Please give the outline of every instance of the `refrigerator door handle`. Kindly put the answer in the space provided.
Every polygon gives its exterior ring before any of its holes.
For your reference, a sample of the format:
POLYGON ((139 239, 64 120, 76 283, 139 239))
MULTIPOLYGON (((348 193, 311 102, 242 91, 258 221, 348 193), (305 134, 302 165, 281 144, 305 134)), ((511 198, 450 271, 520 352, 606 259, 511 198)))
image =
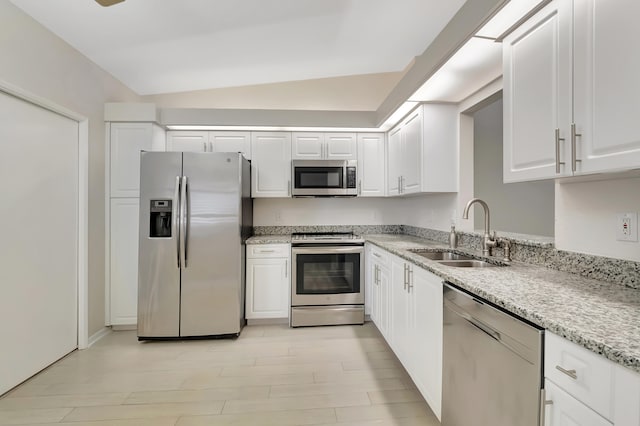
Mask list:
POLYGON ((183 268, 188 268, 188 213, 188 178, 184 175, 182 178, 180 204, 180 223, 181 227, 179 235, 180 236, 181 258, 181 263, 183 268))
POLYGON ((176 241, 176 248, 177 268, 180 269, 180 238, 179 233, 180 199, 180 183, 181 179, 180 176, 176 176, 175 181, 175 185, 172 206, 172 234, 176 241))

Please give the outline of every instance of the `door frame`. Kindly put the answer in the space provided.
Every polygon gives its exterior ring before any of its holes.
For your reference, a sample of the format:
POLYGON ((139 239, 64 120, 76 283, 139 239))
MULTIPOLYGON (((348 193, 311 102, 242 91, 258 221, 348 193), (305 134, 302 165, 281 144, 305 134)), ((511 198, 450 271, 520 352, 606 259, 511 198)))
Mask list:
POLYGON ((77 295, 78 299, 77 310, 77 341, 78 349, 85 349, 89 346, 88 313, 88 176, 88 163, 89 121, 87 117, 64 107, 48 99, 39 96, 5 81, 0 80, 0 92, 14 97, 68 118, 78 123, 78 232, 77 251, 78 255, 77 264, 77 295))

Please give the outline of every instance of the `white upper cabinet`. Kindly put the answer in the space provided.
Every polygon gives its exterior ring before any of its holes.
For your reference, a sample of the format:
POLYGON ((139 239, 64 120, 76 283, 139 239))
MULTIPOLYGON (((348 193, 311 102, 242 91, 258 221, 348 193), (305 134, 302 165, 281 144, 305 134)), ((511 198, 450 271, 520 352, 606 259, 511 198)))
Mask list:
POLYGON ((169 131, 167 134, 167 151, 198 152, 207 152, 211 151, 209 143, 209 131, 169 131))
POLYGON ((358 196, 367 197, 381 197, 385 196, 385 167, 386 163, 385 158, 385 137, 384 133, 358 133, 357 138, 358 166, 358 196))
POLYGON ((293 137, 292 156, 293 159, 306 159, 353 160, 357 159, 357 146, 355 133, 325 133, 303 132, 296 132, 291 136, 293 137))
POLYGON ((640 131, 635 124, 637 112, 640 107, 640 86, 637 81, 640 70, 640 56, 620 53, 636 51, 635 41, 640 37, 640 28, 629 17, 640 15, 640 3, 634 0, 618 0, 595 3, 595 0, 554 0, 509 35, 503 42, 504 62, 504 182, 514 182, 637 168, 640 163, 640 131))
POLYGON ((311 159, 309 160, 323 159, 324 149, 324 133, 296 132, 291 135, 293 140, 292 147, 292 159, 311 159))
POLYGON ((506 38, 503 43, 503 75, 504 125, 503 178, 505 182, 541 179, 567 174, 569 162, 567 157, 568 137, 561 123, 571 118, 566 116, 571 107, 571 43, 571 11, 558 0, 554 0, 506 38))
POLYGON ((422 192, 457 192, 457 110, 455 106, 444 104, 426 104, 420 106, 410 114, 397 126, 389 132, 387 143, 388 180, 387 181, 388 195, 401 195, 422 192))
POLYGON ((247 131, 209 131, 209 151, 214 152, 240 152, 246 159, 251 160, 251 133, 247 131))
POLYGON ((637 21, 640 14, 640 3, 636 0, 582 0, 574 2, 574 120, 577 136, 577 157, 576 174, 587 174, 597 172, 626 170, 640 167, 640 128, 638 124, 638 112, 640 108, 640 55, 637 50, 640 37, 640 26, 637 21))
POLYGON ((356 133, 325 133, 325 158, 330 159, 357 160, 357 150, 356 133))
POLYGON ((406 194, 421 192, 422 152, 423 145, 422 118, 422 110, 420 107, 417 113, 409 117, 405 122, 403 129, 402 153, 403 159, 401 170, 401 193, 406 194))
POLYGON ((387 186, 388 190, 388 195, 400 195, 400 182, 402 170, 402 127, 397 127, 389 132, 387 140, 388 141, 387 158, 388 182, 387 186))
POLYGON ((291 133, 285 132, 251 132, 251 147, 252 157, 251 172, 252 186, 251 190, 253 198, 266 197, 291 197, 291 133))
POLYGON ((140 151, 164 151, 164 130, 155 124, 149 123, 106 123, 109 127, 110 149, 109 167, 110 173, 110 197, 139 197, 140 170, 140 151))

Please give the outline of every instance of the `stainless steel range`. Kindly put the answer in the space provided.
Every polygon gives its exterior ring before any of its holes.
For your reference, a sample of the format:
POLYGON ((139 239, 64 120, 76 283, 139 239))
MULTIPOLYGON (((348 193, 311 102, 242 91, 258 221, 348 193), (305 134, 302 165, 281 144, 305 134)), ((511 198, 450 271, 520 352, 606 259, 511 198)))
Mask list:
POLYGON ((364 240, 351 233, 317 233, 313 234, 292 234, 292 256, 291 327, 306 326, 352 324, 364 324, 364 240))

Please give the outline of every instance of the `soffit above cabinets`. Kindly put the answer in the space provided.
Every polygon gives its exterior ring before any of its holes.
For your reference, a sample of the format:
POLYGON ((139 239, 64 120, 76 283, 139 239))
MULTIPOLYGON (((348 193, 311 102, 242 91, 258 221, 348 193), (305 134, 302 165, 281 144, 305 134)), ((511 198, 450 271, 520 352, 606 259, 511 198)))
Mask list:
POLYGON ((415 102, 451 102, 458 103, 471 95, 475 92, 498 78, 502 75, 502 45, 500 40, 511 28, 529 15, 531 11, 537 10, 550 0, 511 0, 499 11, 470 39, 407 100, 415 102))

